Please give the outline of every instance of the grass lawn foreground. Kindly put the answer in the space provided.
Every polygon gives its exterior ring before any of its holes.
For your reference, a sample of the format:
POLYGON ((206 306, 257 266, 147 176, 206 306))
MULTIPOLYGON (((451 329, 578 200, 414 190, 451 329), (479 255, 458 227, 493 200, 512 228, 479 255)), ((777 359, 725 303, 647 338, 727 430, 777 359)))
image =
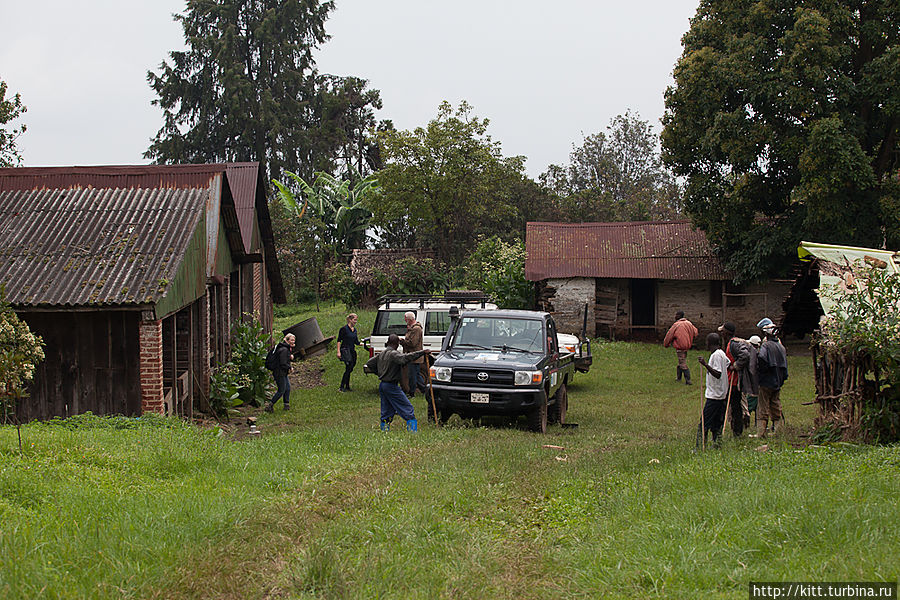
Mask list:
MULTIPOLYGON (((749 581, 897 581, 900 574, 900 447, 817 446, 804 443, 814 415, 811 359, 801 345, 789 347, 790 376, 783 393, 788 434, 760 452, 756 438, 727 439, 722 449, 692 453, 703 386, 695 351, 689 354, 695 386, 675 383, 675 352, 654 345, 597 342, 592 373, 578 375, 569 389, 569 421, 580 425, 572 430, 552 427, 545 437, 525 431, 524 423, 464 422, 455 417, 442 429, 424 423, 424 398, 413 401, 421 423, 418 435, 405 432, 399 419, 387 434, 378 431, 377 379, 354 372, 352 393, 337 393, 342 368, 333 349, 321 361, 325 386, 293 391, 291 412, 259 413, 260 437, 247 437, 241 427, 199 427, 159 417, 101 419, 89 416, 22 427, 24 453, 19 453, 15 427, 0 427, 0 598, 423 598, 747 598, 749 581)), ((276 325, 283 327, 315 315, 327 336, 343 324, 343 307, 294 307, 279 312, 276 325)), ((361 335, 370 330, 375 312, 360 312, 361 335)))

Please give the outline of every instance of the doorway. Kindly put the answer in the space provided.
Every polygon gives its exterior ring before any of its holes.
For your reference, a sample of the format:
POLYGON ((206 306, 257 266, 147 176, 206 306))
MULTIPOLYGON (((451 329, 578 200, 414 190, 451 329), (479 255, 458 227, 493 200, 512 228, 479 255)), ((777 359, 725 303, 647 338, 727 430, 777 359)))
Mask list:
POLYGON ((653 328, 656 324, 656 305, 655 280, 649 279, 631 279, 631 302, 632 308, 631 321, 632 327, 636 329, 645 328, 653 328))

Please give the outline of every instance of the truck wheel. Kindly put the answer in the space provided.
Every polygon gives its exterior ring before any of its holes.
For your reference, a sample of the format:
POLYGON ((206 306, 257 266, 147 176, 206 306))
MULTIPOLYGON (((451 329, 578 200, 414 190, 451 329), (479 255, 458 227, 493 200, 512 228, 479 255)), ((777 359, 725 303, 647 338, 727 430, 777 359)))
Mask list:
POLYGON ((529 428, 531 431, 543 434, 546 433, 548 422, 548 410, 546 393, 541 392, 537 405, 528 416, 528 420, 529 428))
POLYGON ((554 397, 555 401, 553 406, 549 407, 548 417, 548 421, 553 424, 564 424, 567 411, 567 387, 565 383, 560 386, 554 397))

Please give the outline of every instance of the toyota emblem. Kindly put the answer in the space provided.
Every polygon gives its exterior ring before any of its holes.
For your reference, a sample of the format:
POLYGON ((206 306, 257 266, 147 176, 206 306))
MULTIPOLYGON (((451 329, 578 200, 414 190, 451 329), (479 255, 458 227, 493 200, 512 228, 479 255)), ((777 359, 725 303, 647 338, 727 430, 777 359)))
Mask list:
POLYGON ((478 380, 483 382, 488 380, 489 376, 487 372, 480 372, 476 375, 478 380))

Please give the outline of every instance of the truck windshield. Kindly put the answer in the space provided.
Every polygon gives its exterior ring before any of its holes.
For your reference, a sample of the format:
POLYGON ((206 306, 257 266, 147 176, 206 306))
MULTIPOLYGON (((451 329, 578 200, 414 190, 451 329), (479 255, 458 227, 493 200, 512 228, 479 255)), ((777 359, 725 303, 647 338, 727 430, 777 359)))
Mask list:
POLYGON ((538 353, 543 352, 544 346, 543 324, 541 320, 501 317, 463 317, 453 343, 454 348, 466 348, 499 349, 506 348, 538 353))

